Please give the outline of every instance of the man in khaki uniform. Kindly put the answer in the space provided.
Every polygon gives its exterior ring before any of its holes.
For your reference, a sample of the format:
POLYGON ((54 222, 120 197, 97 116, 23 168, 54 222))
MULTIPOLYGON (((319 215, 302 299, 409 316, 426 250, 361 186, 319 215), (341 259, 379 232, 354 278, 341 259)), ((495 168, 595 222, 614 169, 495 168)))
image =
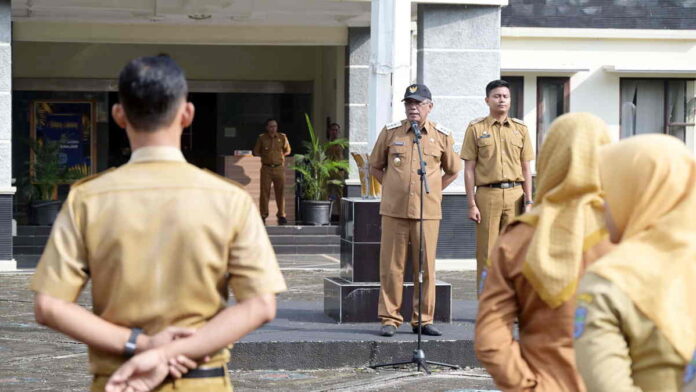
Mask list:
POLYGON ((31 289, 36 292, 35 311, 37 321, 88 345, 90 366, 94 376, 91 391, 104 391, 109 377, 121 366, 108 390, 149 390, 159 386, 158 391, 232 391, 226 365, 230 357, 227 346, 275 316, 275 293, 285 290, 285 284, 261 220, 250 196, 238 185, 187 163, 180 150, 181 130, 192 123, 194 106, 186 102, 187 86, 183 71, 167 56, 137 58, 128 63, 119 76, 119 104, 114 105, 112 113, 117 124, 125 129, 133 151, 130 161, 123 166, 80 181, 74 185, 55 222, 47 245, 31 282, 31 289), (163 382, 167 374, 170 361, 177 361, 193 369, 180 380, 163 382), (74 303, 91 278, 93 312, 74 303), (233 292, 237 304, 227 307, 229 288, 233 292), (198 369, 191 359, 203 362, 198 369), (172 330, 170 326, 185 327, 172 330))
POLYGON ((477 223, 476 239, 477 277, 477 287, 480 286, 481 274, 485 267, 489 252, 495 243, 500 231, 517 215, 530 209, 532 204, 532 183, 529 162, 535 158, 528 129, 521 120, 508 117, 510 105, 510 93, 509 84, 502 80, 494 80, 486 86, 486 102, 489 107, 489 116, 474 120, 469 124, 461 150, 461 157, 465 162, 465 183, 469 207, 469 218, 477 223))
POLYGON ((268 119, 265 124, 265 132, 259 135, 253 151, 253 155, 261 157, 262 166, 260 176, 260 207, 261 216, 264 222, 268 215, 268 206, 270 194, 271 184, 273 185, 277 208, 277 212, 278 224, 283 225, 287 223, 285 208, 284 192, 285 178, 285 157, 291 154, 291 149, 286 134, 278 132, 278 124, 276 120, 272 119, 268 119))
POLYGON ((422 324, 422 334, 436 336, 442 334, 432 325, 435 309, 435 258, 441 212, 442 191, 455 179, 461 169, 461 164, 453 150, 454 140, 449 131, 440 125, 426 119, 433 106, 429 89, 423 84, 413 84, 406 89, 404 100, 407 119, 387 125, 380 133, 369 159, 370 171, 383 186, 380 212, 382 216, 380 262, 380 292, 378 314, 382 324, 381 335, 392 336, 404 320, 400 312, 402 300, 404 272, 408 250, 410 244, 415 284, 411 324, 416 334, 418 325, 418 289, 417 272, 419 256, 420 180, 419 171, 419 157, 411 123, 417 121, 422 133, 421 145, 425 161, 430 193, 424 194, 423 227, 424 246, 422 324))

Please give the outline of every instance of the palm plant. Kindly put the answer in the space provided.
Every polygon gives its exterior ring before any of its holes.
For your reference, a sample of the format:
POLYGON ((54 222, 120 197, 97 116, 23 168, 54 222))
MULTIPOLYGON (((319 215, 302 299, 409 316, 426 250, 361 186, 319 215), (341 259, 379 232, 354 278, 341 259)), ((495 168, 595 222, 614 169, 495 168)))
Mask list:
POLYGON ((62 140, 51 140, 47 139, 43 140, 29 139, 28 143, 31 150, 34 155, 34 158, 30 168, 28 193, 29 199, 38 200, 57 200, 57 186, 64 181, 66 171, 64 167, 60 162, 59 154, 62 140))
POLYGON ((295 154, 295 164, 290 167, 301 174, 298 181, 301 186, 303 200, 320 201, 328 200, 329 185, 343 186, 343 181, 335 178, 340 171, 347 171, 349 167, 348 160, 331 160, 327 155, 327 150, 334 146, 340 146, 345 148, 349 145, 347 139, 341 138, 331 141, 323 143, 319 141, 311 123, 309 116, 305 114, 306 121, 310 140, 302 142, 307 152, 304 154, 295 154))

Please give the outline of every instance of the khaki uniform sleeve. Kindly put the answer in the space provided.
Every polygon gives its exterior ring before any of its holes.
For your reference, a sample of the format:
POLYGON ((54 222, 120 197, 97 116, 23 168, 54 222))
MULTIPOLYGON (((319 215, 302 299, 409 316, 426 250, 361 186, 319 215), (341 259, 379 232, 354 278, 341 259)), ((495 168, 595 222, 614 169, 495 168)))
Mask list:
POLYGON ((260 135, 257 139, 256 143, 252 151, 252 154, 255 156, 260 156, 262 152, 262 144, 261 137, 260 135))
POLYGON ((249 195, 244 194, 242 205, 238 206, 240 211, 247 211, 246 216, 239 221, 240 226, 230 244, 228 271, 230 275, 229 286, 235 297, 239 301, 264 294, 284 292, 287 288, 285 282, 277 262, 276 257, 258 211, 249 195))
POLYGON ((460 153, 460 158, 464 160, 472 161, 476 161, 478 157, 478 146, 477 148, 475 133, 473 128, 470 124, 467 129, 460 153))
POLYGON ((454 150, 454 139, 452 135, 448 135, 446 138, 446 144, 441 161, 441 166, 445 173, 450 174, 455 174, 459 173, 462 169, 462 165, 461 161, 454 150))
POLYGON ((531 161, 535 159, 535 156, 531 141, 531 137, 527 128, 525 127, 523 146, 521 153, 521 161, 531 161))
POLYGON ((53 297, 72 302, 76 300, 89 278, 89 269, 86 257, 87 253, 79 224, 79 204, 76 200, 75 191, 71 191, 54 223, 49 239, 30 283, 30 287, 34 292, 47 294, 53 297))
POLYGON ((283 135, 283 141, 284 143, 283 148, 283 153, 285 157, 291 153, 291 148, 288 140, 286 135, 283 135))
POLYGON ((516 296, 512 283, 507 277, 506 261, 499 245, 504 242, 507 235, 504 234, 492 250, 490 264, 487 270, 487 276, 482 281, 483 288, 479 300, 478 313, 475 326, 475 337, 474 341, 476 356, 493 378, 496 384, 503 390, 532 390, 537 384, 536 377, 522 356, 519 344, 515 339, 512 332, 512 325, 517 318, 518 310, 516 296))
POLYGON ((629 309, 634 309, 634 305, 628 297, 610 282, 592 273, 587 273, 583 278, 577 293, 577 301, 575 319, 574 345, 577 367, 586 385, 588 391, 599 392, 640 392, 641 389, 634 385, 631 368, 632 362, 630 357, 628 344, 621 330, 621 313, 629 309))
POLYGON ((369 157, 369 166, 378 170, 384 169, 387 165, 388 151, 387 140, 387 132, 386 128, 383 128, 377 140, 369 157))

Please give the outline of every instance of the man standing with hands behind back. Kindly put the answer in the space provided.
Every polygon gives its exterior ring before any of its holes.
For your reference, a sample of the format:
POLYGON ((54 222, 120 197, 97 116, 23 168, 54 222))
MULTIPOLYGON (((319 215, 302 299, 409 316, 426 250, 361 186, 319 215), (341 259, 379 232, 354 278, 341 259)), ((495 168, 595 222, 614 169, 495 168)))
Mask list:
POLYGON ((260 156, 262 164, 260 176, 260 194, 259 209, 264 223, 269 213, 268 208, 271 184, 273 185, 277 208, 277 217, 279 226, 287 223, 285 208, 284 192, 285 178, 285 157, 291 154, 291 149, 286 134, 278 132, 278 122, 274 119, 268 119, 265 123, 265 132, 259 135, 253 151, 253 156, 260 156))
POLYGON ((489 253, 502 229, 517 215, 532 208, 532 179, 529 162, 534 159, 534 153, 527 127, 521 120, 508 117, 510 106, 510 86, 505 80, 494 80, 487 85, 485 101, 489 108, 489 115, 472 121, 467 129, 461 151, 461 157, 465 162, 465 183, 469 208, 469 218, 477 223, 476 237, 477 285, 479 291, 485 276, 484 270, 489 253))
POLYGON ((453 149, 454 139, 446 128, 427 119, 433 105, 429 89, 423 84, 414 84, 407 88, 403 98, 407 119, 386 125, 382 130, 369 157, 370 171, 383 186, 380 206, 381 222, 380 279, 380 292, 378 314, 382 325, 381 336, 392 336, 403 321, 400 311, 402 301, 404 270, 410 242, 414 281, 414 296, 411 323, 413 332, 418 333, 418 286, 417 273, 419 257, 420 227, 420 177, 418 173, 420 162, 412 123, 417 123, 422 133, 421 144, 430 194, 423 193, 423 236, 424 240, 422 326, 422 334, 435 336, 442 335, 432 324, 435 310, 435 259, 441 213, 442 192, 456 177, 461 169, 461 164, 453 149))

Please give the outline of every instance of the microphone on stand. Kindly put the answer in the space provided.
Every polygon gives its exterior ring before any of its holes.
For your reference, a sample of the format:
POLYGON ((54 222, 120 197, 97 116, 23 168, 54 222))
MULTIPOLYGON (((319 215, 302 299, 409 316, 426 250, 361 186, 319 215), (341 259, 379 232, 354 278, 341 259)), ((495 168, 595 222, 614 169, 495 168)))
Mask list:
POLYGON ((414 132, 414 134, 417 139, 419 139, 422 137, 419 125, 417 121, 412 121, 411 124, 411 126, 414 132))

